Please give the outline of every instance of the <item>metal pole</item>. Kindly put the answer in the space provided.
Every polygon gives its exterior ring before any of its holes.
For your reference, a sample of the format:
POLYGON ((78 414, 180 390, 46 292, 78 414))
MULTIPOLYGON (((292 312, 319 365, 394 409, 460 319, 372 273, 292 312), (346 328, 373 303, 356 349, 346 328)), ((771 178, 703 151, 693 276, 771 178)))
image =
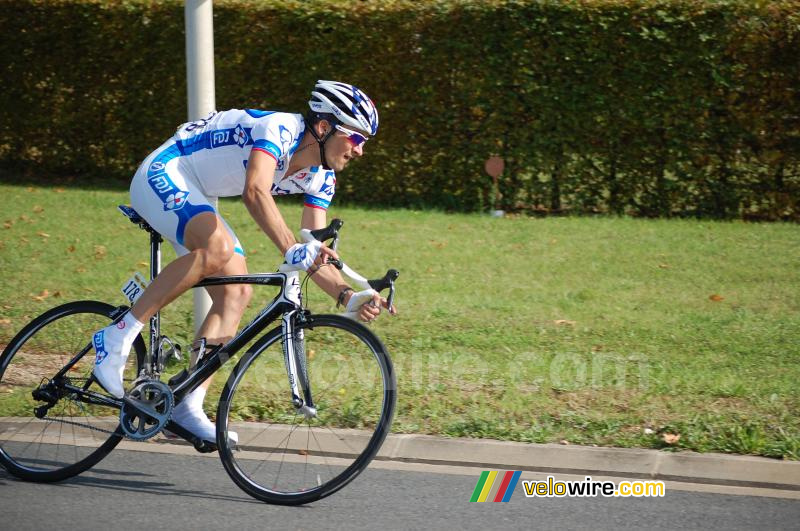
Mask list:
MULTIPOLYGON (((213 0, 186 0, 185 7, 188 119, 191 121, 203 118, 215 109, 214 45, 213 40, 213 0)), ((194 325, 196 333, 210 310, 211 300, 204 288, 194 288, 194 325)), ((209 198, 216 209, 217 205, 216 198, 209 198)))

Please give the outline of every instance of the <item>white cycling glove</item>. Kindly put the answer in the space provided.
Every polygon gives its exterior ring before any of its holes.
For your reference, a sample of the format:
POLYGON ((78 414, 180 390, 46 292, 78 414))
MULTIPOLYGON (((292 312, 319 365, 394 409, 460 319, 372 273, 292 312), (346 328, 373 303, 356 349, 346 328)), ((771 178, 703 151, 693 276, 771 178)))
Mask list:
POLYGON ((373 289, 368 289, 353 293, 347 304, 346 310, 348 314, 354 314, 353 318, 356 318, 359 310, 362 305, 372 300, 375 293, 378 293, 373 289))
POLYGON ((320 251, 322 243, 317 241, 306 243, 298 243, 289 248, 285 254, 285 262, 279 269, 286 272, 291 271, 307 270, 312 266, 320 251))

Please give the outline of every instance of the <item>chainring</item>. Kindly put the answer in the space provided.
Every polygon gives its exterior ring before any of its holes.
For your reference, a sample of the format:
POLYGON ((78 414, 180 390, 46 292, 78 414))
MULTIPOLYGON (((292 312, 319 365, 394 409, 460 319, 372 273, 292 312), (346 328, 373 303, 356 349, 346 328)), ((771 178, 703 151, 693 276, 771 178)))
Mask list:
POLYGON ((123 431, 128 438, 139 441, 147 440, 161 431, 170 420, 174 402, 174 397, 172 391, 168 385, 157 380, 150 380, 138 384, 130 392, 126 398, 134 400, 140 410, 125 401, 120 411, 120 425, 123 431))

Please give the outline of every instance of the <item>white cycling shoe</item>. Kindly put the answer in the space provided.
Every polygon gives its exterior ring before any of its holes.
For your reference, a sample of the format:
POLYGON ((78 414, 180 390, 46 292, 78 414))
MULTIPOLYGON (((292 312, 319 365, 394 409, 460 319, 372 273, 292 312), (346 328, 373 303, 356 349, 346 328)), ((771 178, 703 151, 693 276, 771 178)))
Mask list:
MULTIPOLYGON (((209 420, 202 408, 192 408, 185 400, 173 408, 171 420, 201 439, 208 442, 216 443, 216 425, 209 420)), ((236 432, 228 431, 228 438, 234 445, 238 443, 238 435, 236 432)))
POLYGON ((93 369, 93 373, 97 381, 104 389, 117 398, 121 398, 124 396, 123 375, 131 345, 127 345, 127 349, 122 345, 105 341, 106 328, 95 333, 93 340, 93 345, 96 352, 95 364, 93 369))

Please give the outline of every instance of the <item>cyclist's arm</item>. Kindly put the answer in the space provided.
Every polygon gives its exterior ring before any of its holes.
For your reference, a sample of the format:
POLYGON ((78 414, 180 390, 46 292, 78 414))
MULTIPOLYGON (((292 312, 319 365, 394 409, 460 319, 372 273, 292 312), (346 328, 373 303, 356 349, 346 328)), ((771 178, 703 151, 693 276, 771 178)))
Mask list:
POLYGON ((283 254, 297 242, 278 209, 271 192, 276 164, 276 160, 270 155, 262 151, 253 149, 248 160, 244 190, 242 196, 244 202, 251 215, 263 230, 283 254))
MULTIPOLYGON (((320 288, 336 300, 344 288, 351 288, 345 281, 340 272, 334 267, 328 266, 319 268, 311 277, 320 288)), ((304 206, 301 223, 302 228, 313 230, 326 227, 327 223, 325 210, 308 206, 304 206)), ((373 298, 374 306, 365 303, 359 310, 359 318, 364 321, 369 321, 380 315, 380 306, 387 307, 386 299, 377 294, 373 298)), ((350 291, 345 294, 343 302, 345 307, 355 291, 350 291)), ((395 308, 391 308, 390 313, 396 313, 395 308)))

